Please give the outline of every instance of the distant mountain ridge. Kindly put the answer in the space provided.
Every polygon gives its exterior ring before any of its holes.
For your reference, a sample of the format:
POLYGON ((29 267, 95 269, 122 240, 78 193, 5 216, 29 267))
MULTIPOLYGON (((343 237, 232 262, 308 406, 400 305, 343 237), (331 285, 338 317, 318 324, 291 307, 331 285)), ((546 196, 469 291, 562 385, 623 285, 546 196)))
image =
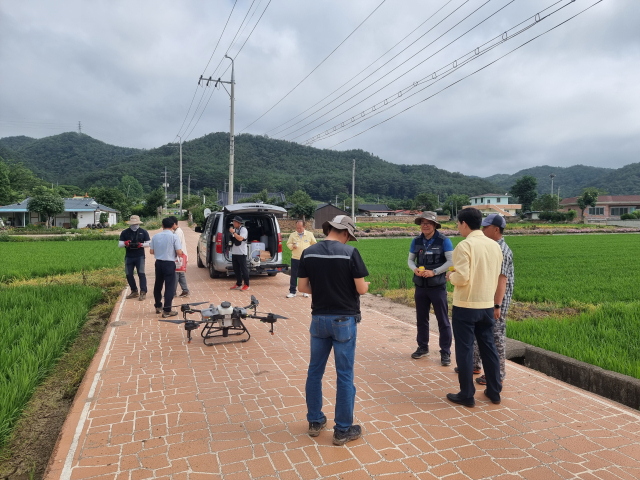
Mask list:
MULTIPOLYGON (((356 194, 361 195, 369 194, 399 198, 414 198, 418 193, 427 192, 443 196, 451 194, 477 195, 487 193, 507 193, 518 178, 530 174, 538 179, 538 194, 549 193, 551 188, 550 174, 554 173, 554 193, 559 186, 561 198, 579 195, 583 188, 594 186, 614 195, 640 194, 640 162, 616 169, 577 165, 569 167, 540 166, 522 170, 512 175, 498 174, 483 178, 454 173, 429 165, 406 165, 391 163, 362 150, 336 151, 304 146, 296 143, 247 134, 236 136, 235 190, 258 191, 265 189, 290 193, 301 188, 318 200, 327 201, 342 193, 350 193, 352 160, 356 158, 356 194)), ((170 144, 147 150, 110 145, 84 134, 68 133, 37 139, 24 136, 0 138, 0 157, 20 161, 37 175, 48 181, 88 188, 92 186, 116 186, 123 175, 133 175, 147 191, 162 185, 165 165, 168 173, 169 192, 176 193, 179 181, 178 148, 170 144)), ((190 173, 192 192, 204 188, 223 190, 228 176, 228 133, 217 132, 183 143, 183 174, 185 191, 190 173)))

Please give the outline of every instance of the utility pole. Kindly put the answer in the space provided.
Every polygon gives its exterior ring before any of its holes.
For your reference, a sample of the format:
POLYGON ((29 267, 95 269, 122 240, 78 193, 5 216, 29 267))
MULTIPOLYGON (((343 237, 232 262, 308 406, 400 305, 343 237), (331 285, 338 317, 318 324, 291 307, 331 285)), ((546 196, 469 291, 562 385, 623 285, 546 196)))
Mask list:
POLYGON ((188 199, 190 199, 190 175, 189 173, 188 180, 188 199))
POLYGON ((337 206, 338 202, 338 195, 336 195, 335 205, 336 204, 337 206))
POLYGON ((354 224, 354 228, 356 223, 355 206, 355 159, 353 159, 352 176, 352 200, 351 213, 354 224))
POLYGON ((166 212, 167 206, 167 190, 168 186, 167 179, 167 169, 165 165, 164 179, 164 183, 163 184, 165 192, 165 197, 164 206, 166 212))
POLYGON ((553 184, 553 180, 556 175, 555 174, 551 174, 549 175, 551 179, 551 196, 553 196, 554 192, 553 184))
POLYGON ((182 139, 179 135, 178 137, 180 140, 180 174, 179 172, 180 178, 180 187, 179 191, 180 197, 180 216, 182 216, 183 212, 183 184, 182 153, 182 139))

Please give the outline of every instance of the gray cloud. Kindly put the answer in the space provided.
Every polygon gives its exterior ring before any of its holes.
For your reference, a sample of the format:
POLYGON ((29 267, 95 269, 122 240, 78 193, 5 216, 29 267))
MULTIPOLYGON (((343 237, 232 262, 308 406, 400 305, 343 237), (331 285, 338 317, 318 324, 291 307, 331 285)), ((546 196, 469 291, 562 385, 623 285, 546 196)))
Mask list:
MULTIPOLYGON (((566 166, 577 164, 617 167, 639 160, 640 3, 632 0, 606 0, 593 9, 444 92, 389 121, 334 148, 343 149, 361 148, 395 163, 429 163, 448 170, 478 175, 508 173, 539 164, 566 166)), ((0 4, 0 136, 27 135, 38 137, 70 130, 81 119, 86 134, 116 145, 150 148, 172 141, 180 128, 197 84, 234 2, 229 0, 206 2, 49 2, 24 0, 0 4)), ((281 98, 308 73, 378 5, 379 0, 324 1, 274 0, 236 61, 236 132, 245 127, 281 98)), ((246 131, 261 135, 309 107, 373 61, 445 3, 389 0, 321 67, 277 107, 246 131)), ((554 0, 516 0, 494 17, 353 110, 298 139, 303 140, 355 114, 444 65, 548 5, 554 0)), ((565 9, 399 106, 315 146, 324 149, 420 100, 588 6, 593 2, 578 0, 565 9)), ((492 0, 469 19, 345 106, 350 106, 416 64, 502 6, 509 0, 492 0)), ((196 138, 212 131, 228 131, 229 97, 222 89, 213 93, 207 108, 189 138, 196 138)), ((470 0, 455 14, 361 85, 377 80, 482 4, 485 0, 470 0)), ((212 74, 252 2, 239 0, 218 50, 205 73, 212 74)), ((230 52, 234 56, 269 0, 255 0, 258 9, 230 52)), ((454 0, 410 39, 414 39, 465 0, 454 0)), ((200 88, 196 95, 194 107, 204 90, 203 106, 212 90, 200 88)))

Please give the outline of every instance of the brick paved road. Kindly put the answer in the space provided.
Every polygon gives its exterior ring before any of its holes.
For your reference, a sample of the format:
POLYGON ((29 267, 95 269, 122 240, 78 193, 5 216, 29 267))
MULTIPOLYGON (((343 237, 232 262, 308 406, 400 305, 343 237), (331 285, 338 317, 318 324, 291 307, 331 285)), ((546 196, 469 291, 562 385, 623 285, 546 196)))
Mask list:
MULTIPOLYGON (((441 367, 437 357, 413 361, 408 357, 414 348, 414 327, 373 311, 364 311, 358 339, 356 373, 356 419, 364 426, 365 436, 345 447, 331 446, 332 430, 327 430, 314 440, 306 434, 304 390, 308 352, 309 298, 285 299, 289 277, 282 275, 272 278, 253 278, 251 292, 259 298, 262 308, 290 316, 276 324, 276 336, 270 336, 265 325, 247 319, 252 338, 248 343, 206 348, 199 338, 188 346, 183 328, 158 321, 151 301, 128 300, 116 306, 109 329, 80 390, 47 473, 47 479, 141 480, 146 478, 188 480, 271 478, 292 479, 338 478, 503 479, 640 479, 640 416, 637 412, 584 392, 509 362, 502 405, 490 405, 479 391, 473 410, 453 405, 444 400, 446 392, 457 392, 457 380, 452 367, 441 367)), ((188 278, 193 301, 249 303, 246 292, 229 292, 233 279, 211 280, 206 270, 189 267, 188 278)), ((328 366, 325 384, 326 403, 331 404, 335 396, 333 364, 328 366)), ((197 235, 185 227, 189 250, 193 259, 197 235)), ((437 351, 437 336, 432 336, 432 351, 437 351)), ((332 427, 332 406, 325 408, 332 427)), ((147 271, 152 272, 153 259, 147 258, 147 271)))

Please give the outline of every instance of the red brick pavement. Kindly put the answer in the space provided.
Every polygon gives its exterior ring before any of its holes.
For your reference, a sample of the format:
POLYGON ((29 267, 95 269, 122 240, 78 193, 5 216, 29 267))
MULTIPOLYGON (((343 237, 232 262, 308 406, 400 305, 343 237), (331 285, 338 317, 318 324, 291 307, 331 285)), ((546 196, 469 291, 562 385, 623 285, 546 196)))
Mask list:
MULTIPOLYGON (((312 439, 306 433, 304 388, 308 358, 308 325, 310 321, 310 300, 300 297, 285 299, 289 277, 254 278, 249 292, 230 292, 231 279, 210 280, 206 270, 196 268, 192 259, 187 275, 193 301, 230 301, 235 305, 247 304, 250 292, 258 297, 262 308, 289 316, 276 324, 274 337, 257 320, 246 320, 253 338, 245 344, 205 347, 199 336, 188 346, 184 330, 178 325, 158 322, 151 297, 142 303, 132 299, 117 305, 109 328, 67 420, 47 474, 47 479, 143 480, 147 478, 189 480, 272 478, 289 479, 343 478, 498 479, 640 479, 640 415, 634 411, 509 362, 502 405, 489 404, 479 390, 475 409, 451 405, 444 399, 445 393, 458 391, 453 367, 440 367, 439 358, 409 359, 414 346, 414 327, 366 309, 359 330, 356 364, 356 420, 364 426, 364 437, 343 447, 333 447, 331 429, 312 439)), ((336 372, 330 364, 325 379, 326 412, 331 424, 336 372)), ((193 259, 197 235, 185 227, 189 250, 193 259)), ((147 257, 150 287, 153 283, 153 259, 147 257)), ((434 334, 433 352, 438 349, 434 334)))

